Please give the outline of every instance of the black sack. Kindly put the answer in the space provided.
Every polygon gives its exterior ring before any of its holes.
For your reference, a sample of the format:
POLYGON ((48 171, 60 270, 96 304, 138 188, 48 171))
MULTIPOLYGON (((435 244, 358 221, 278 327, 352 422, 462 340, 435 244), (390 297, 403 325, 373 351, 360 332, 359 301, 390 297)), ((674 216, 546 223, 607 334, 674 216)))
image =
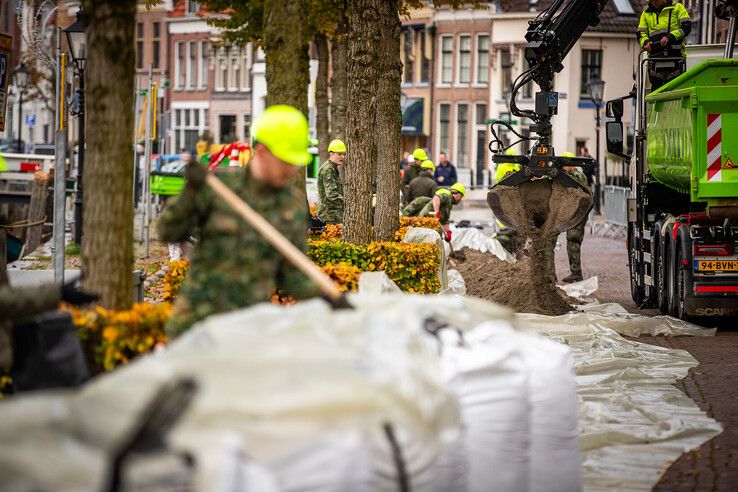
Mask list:
POLYGON ((65 312, 53 311, 34 316, 21 322, 14 323, 13 330, 14 360, 11 372, 15 392, 54 388, 77 386, 87 381, 90 377, 83 350, 70 314, 65 312))

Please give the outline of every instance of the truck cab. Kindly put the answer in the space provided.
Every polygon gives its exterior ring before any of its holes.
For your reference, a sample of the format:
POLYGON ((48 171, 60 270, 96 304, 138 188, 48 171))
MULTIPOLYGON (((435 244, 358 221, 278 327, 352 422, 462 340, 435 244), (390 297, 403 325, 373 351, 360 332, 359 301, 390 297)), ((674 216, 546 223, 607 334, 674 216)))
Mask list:
POLYGON ((641 57, 634 92, 606 103, 606 131, 608 152, 624 158, 630 165, 631 187, 628 203, 628 246, 631 292, 634 303, 645 308, 656 307, 663 313, 686 319, 738 316, 738 58, 720 58, 722 46, 688 46, 687 71, 652 92, 648 90, 647 73, 653 60, 641 57), (634 149, 628 155, 623 152, 622 115, 627 100, 633 100, 635 131, 634 149))

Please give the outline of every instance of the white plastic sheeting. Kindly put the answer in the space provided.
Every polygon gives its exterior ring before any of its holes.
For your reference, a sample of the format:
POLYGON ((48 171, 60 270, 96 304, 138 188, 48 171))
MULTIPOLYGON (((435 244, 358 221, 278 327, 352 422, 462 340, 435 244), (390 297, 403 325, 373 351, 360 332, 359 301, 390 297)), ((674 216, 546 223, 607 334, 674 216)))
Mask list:
POLYGON ((466 247, 483 252, 488 252, 495 255, 500 259, 505 261, 514 262, 515 260, 514 256, 505 249, 498 240, 486 234, 482 231, 478 229, 470 227, 471 228, 454 228, 452 236, 451 244, 454 250, 459 250, 466 247))
POLYGON ((376 272, 362 272, 359 277, 358 288, 358 292, 364 294, 371 294, 375 295, 380 294, 388 294, 401 292, 398 286, 388 277, 384 271, 380 271, 376 272))
POLYGON ((460 295, 462 296, 466 294, 467 290, 465 282, 462 276, 458 270, 454 269, 449 269, 447 272, 448 285, 447 289, 441 292, 441 294, 449 294, 460 295))
POLYGON ((598 288, 598 278, 594 276, 578 282, 567 284, 558 285, 559 288, 563 290, 569 296, 576 299, 583 299, 595 293, 598 288))
POLYGON ((520 329, 544 335, 569 346, 573 354, 577 377, 583 468, 584 489, 593 491, 606 490, 651 490, 668 466, 683 453, 714 437, 722 431, 722 426, 702 412, 692 400, 673 385, 677 380, 685 377, 689 369, 699 364, 687 351, 670 349, 627 340, 618 334, 616 329, 629 335, 642 333, 663 334, 706 334, 704 329, 667 317, 650 318, 634 315, 603 315, 588 313, 577 313, 556 317, 522 314, 516 316, 516 323, 520 329))

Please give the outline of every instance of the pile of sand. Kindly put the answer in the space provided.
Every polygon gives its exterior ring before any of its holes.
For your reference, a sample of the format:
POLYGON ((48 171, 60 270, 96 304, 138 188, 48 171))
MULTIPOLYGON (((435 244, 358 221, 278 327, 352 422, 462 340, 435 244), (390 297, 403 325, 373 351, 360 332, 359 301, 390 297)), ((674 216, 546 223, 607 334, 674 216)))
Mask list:
POLYGON ((503 304, 519 312, 553 315, 561 315, 571 310, 571 302, 576 302, 569 298, 555 284, 554 265, 554 245, 562 224, 573 227, 591 207, 592 195, 579 188, 567 188, 558 183, 547 180, 526 181, 518 187, 496 187, 494 193, 508 220, 516 225, 518 249, 516 255, 519 261, 514 264, 508 263, 490 254, 480 252, 466 248, 454 255, 455 262, 466 283, 468 294, 503 304))
POLYGON ((570 302, 574 302, 552 282, 545 281, 541 273, 529 259, 511 263, 501 260, 491 253, 484 253, 468 248, 464 248, 454 255, 453 260, 465 281, 468 294, 502 304, 518 312, 552 315, 560 315, 569 312, 572 308, 570 302))

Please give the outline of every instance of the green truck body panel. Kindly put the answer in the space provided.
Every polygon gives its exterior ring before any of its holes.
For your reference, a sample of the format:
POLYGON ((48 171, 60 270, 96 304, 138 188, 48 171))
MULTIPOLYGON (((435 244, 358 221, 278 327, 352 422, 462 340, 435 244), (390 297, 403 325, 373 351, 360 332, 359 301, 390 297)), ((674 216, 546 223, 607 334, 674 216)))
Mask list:
POLYGON ((649 174, 658 182, 681 193, 689 193, 692 202, 706 202, 708 206, 727 205, 738 205, 738 59, 710 59, 699 64, 646 97, 648 118, 647 151, 649 174))

